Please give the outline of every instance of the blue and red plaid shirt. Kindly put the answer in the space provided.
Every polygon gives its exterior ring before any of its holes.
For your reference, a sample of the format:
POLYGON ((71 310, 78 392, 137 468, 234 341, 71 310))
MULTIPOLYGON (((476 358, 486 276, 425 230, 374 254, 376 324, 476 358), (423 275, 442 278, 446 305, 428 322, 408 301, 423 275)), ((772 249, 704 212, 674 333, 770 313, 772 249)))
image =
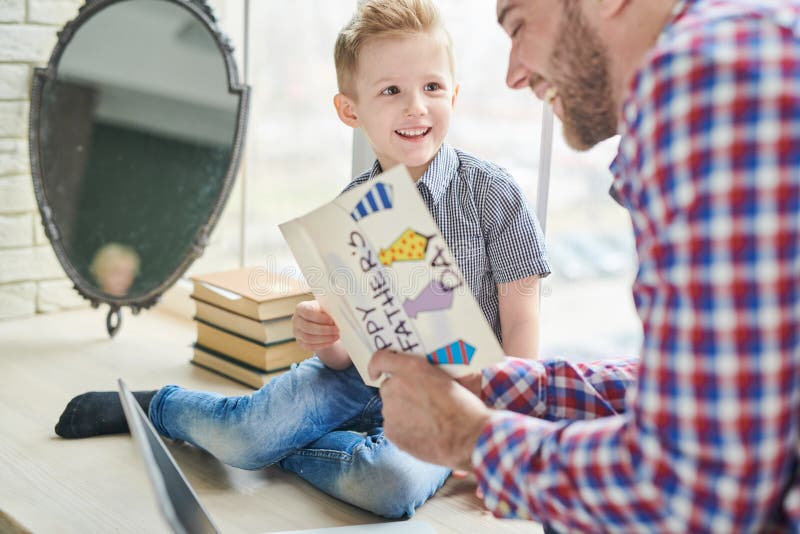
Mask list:
POLYGON ((484 373, 483 398, 495 410, 473 453, 473 463, 487 507, 498 516, 531 518, 546 522, 558 531, 719 532, 800 530, 800 139, 800 0, 689 0, 680 2, 636 77, 622 106, 620 153, 612 166, 615 193, 632 215, 640 267, 632 290, 645 335, 638 360, 584 364, 511 360, 484 373))

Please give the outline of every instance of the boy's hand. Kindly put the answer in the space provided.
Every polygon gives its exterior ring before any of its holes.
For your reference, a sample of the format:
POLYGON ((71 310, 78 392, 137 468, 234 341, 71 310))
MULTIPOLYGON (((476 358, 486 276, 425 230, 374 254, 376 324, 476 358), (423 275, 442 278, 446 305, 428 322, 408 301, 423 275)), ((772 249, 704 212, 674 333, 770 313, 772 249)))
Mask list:
POLYGON ((331 347, 339 338, 339 331, 330 315, 323 310, 316 300, 300 302, 296 307, 292 320, 293 332, 299 346, 305 350, 316 352, 323 349, 331 347))

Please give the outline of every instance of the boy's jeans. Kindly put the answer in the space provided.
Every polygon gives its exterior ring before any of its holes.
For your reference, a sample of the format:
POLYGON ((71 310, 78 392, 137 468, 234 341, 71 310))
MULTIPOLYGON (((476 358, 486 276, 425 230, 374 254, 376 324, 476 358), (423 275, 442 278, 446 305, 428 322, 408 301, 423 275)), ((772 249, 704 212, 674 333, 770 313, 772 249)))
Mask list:
POLYGON ((447 468, 423 462, 401 451, 384 438, 382 430, 381 402, 377 389, 365 385, 353 366, 343 371, 330 370, 316 357, 311 357, 248 396, 226 397, 212 393, 190 391, 174 386, 166 386, 157 393, 150 404, 149 416, 156 429, 164 436, 189 442, 209 452, 227 464, 246 469, 258 469, 275 463, 297 474, 318 488, 342 500, 382 516, 393 518, 409 516, 443 484, 450 472, 447 468))

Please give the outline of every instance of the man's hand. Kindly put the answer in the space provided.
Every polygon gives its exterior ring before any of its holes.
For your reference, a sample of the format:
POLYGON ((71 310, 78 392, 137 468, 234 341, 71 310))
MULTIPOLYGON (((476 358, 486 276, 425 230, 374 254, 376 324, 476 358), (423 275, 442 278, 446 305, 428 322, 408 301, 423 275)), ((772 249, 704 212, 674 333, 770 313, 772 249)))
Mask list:
POLYGON ((471 455, 480 434, 488 421, 490 413, 479 398, 443 371, 430 364, 421 356, 380 351, 371 358, 369 365, 370 376, 374 379, 386 372, 390 376, 381 384, 380 391, 383 404, 384 428, 385 435, 399 447, 422 460, 458 469, 471 469, 471 455))
POLYGON ((476 396, 476 397, 480 398, 481 393, 482 379, 482 375, 480 371, 473 373, 461 376, 455 379, 458 383, 464 387, 476 396))

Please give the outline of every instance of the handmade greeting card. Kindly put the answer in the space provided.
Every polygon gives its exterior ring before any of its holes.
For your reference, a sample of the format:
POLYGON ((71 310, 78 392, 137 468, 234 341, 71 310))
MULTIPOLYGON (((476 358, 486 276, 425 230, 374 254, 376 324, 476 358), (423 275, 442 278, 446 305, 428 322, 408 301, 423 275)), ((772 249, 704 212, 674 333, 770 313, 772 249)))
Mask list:
POLYGON ((406 168, 400 165, 341 195, 331 202, 306 215, 282 224, 280 228, 317 300, 332 317, 339 328, 342 341, 366 384, 377 385, 367 374, 367 364, 374 351, 385 349, 419 354, 457 377, 502 361, 502 349, 484 317, 437 226, 424 204, 406 168))

